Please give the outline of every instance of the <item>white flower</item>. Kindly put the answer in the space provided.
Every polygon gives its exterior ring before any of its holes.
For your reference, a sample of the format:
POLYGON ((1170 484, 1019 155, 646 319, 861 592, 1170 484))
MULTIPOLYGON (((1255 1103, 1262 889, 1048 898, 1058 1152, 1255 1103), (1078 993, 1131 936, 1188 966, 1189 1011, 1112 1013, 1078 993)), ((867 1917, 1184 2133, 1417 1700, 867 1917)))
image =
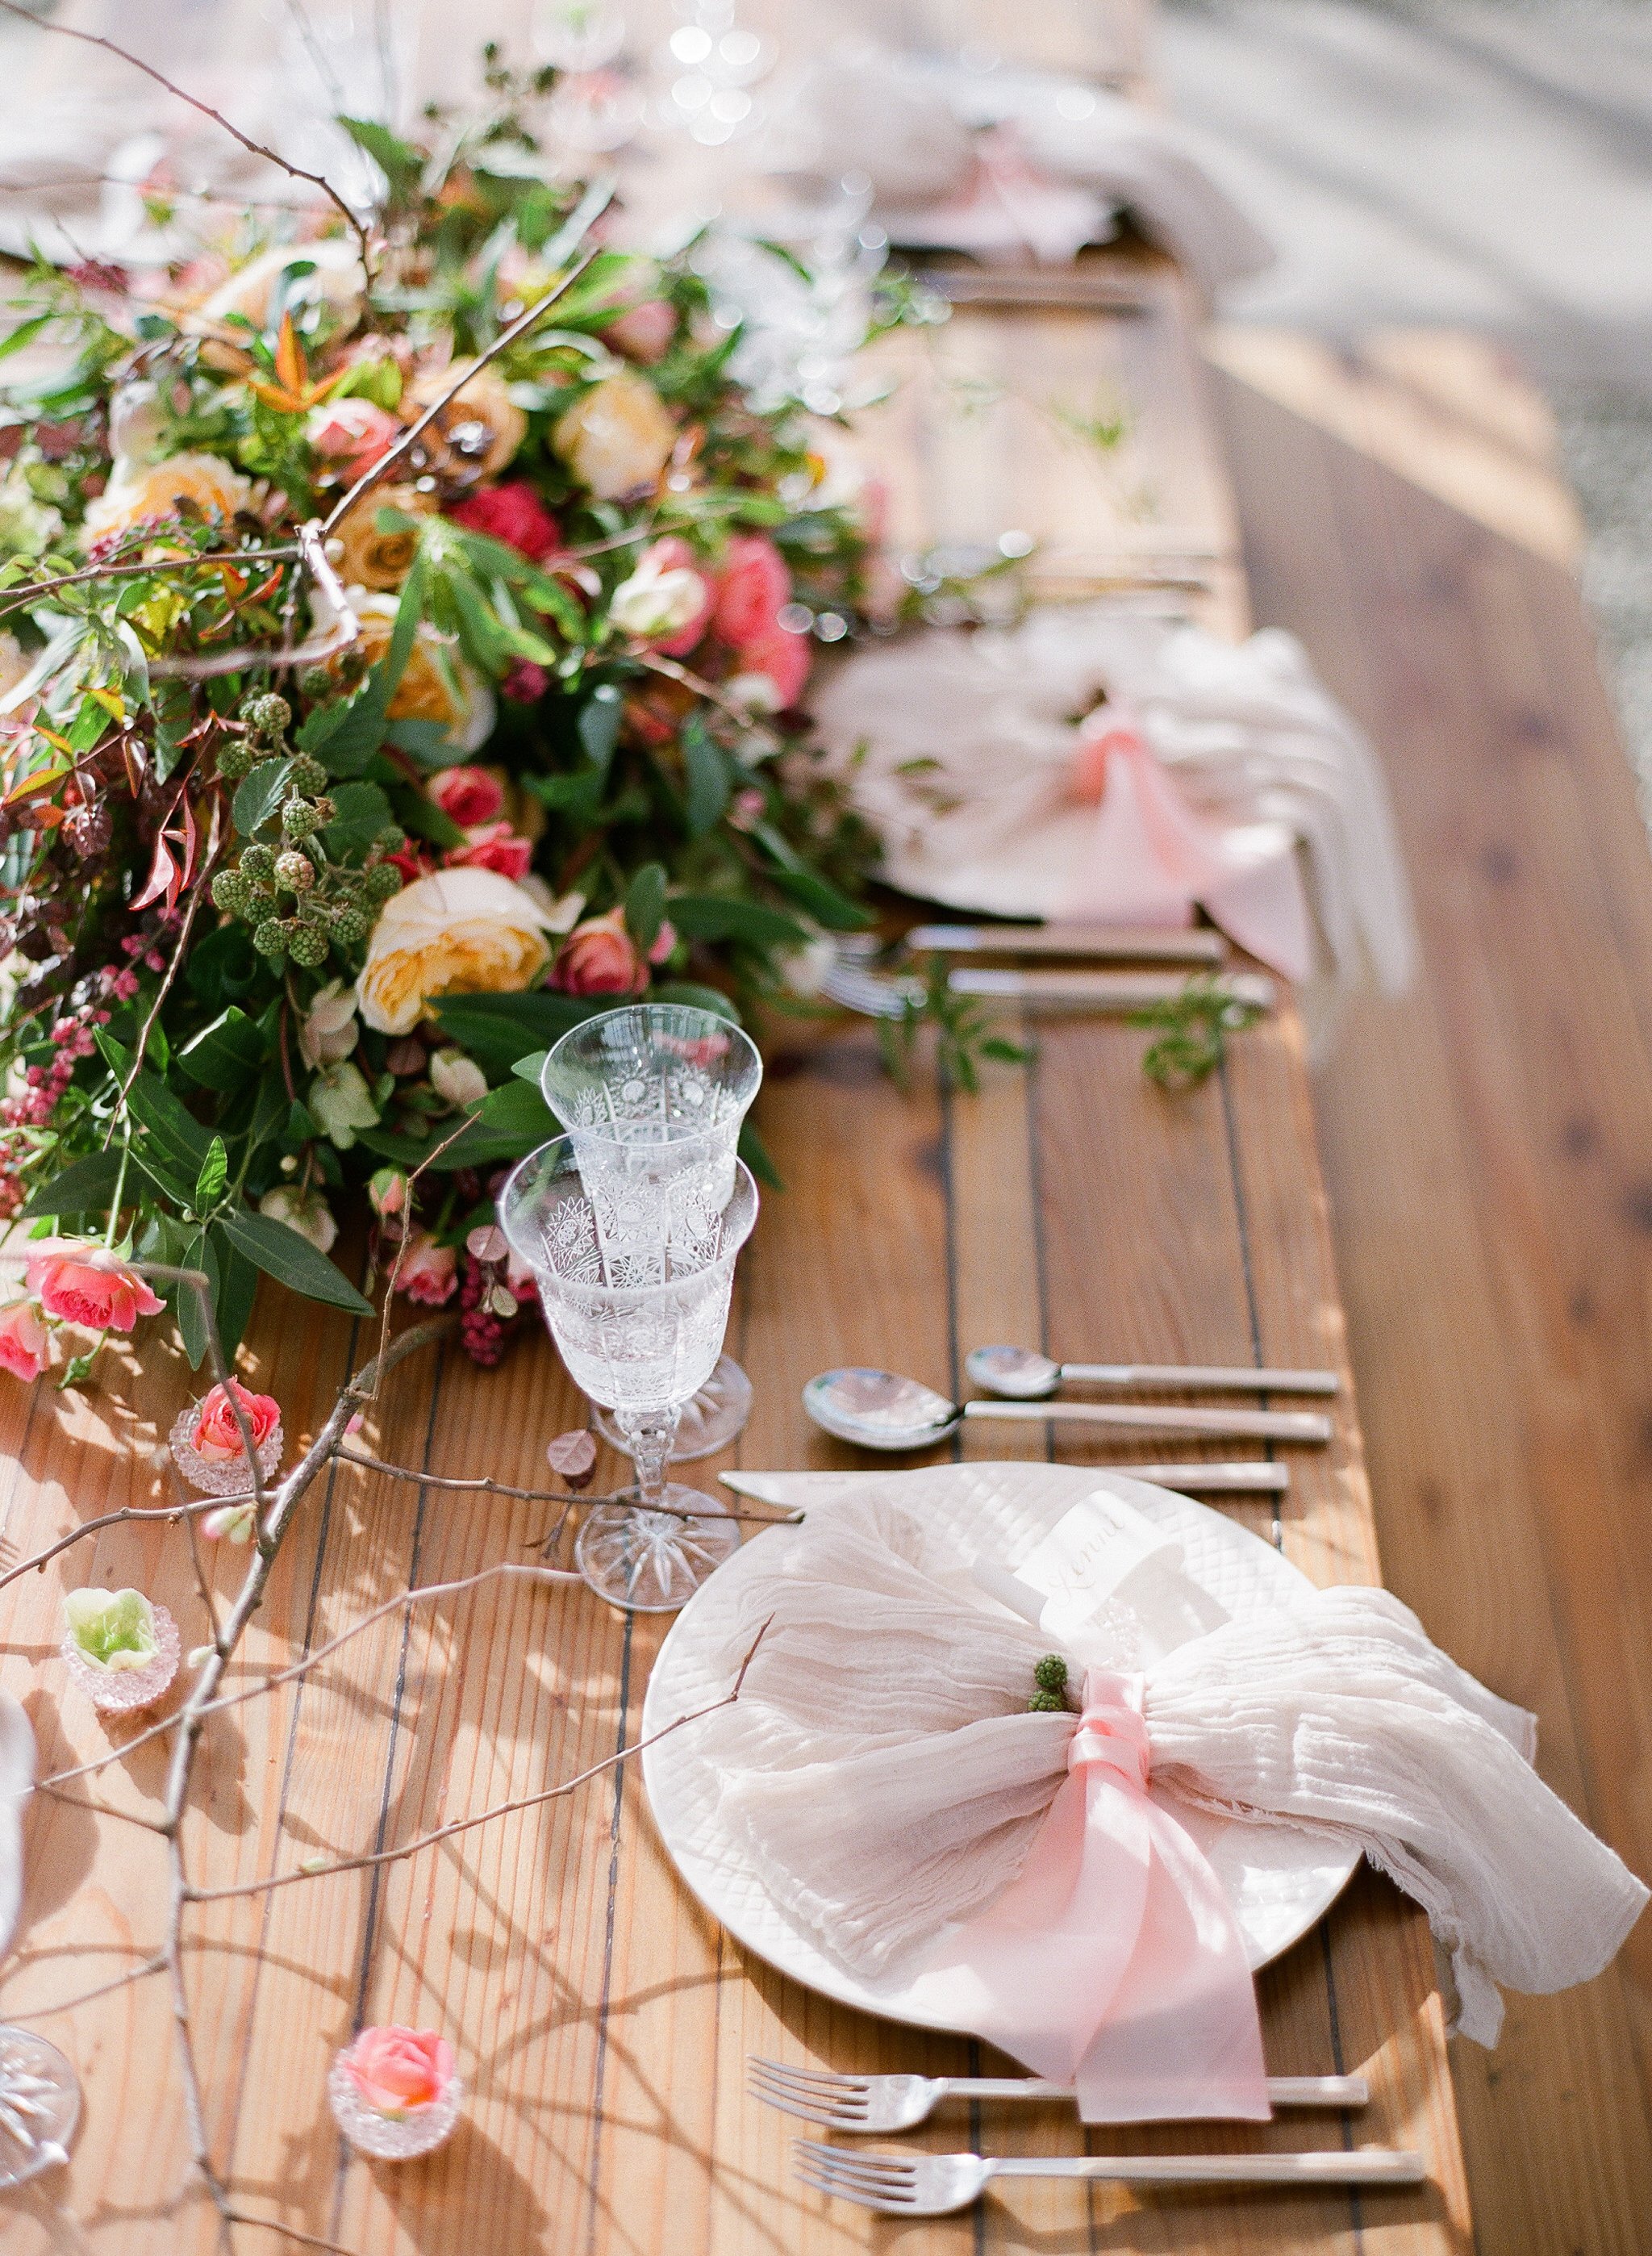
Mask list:
POLYGON ((770 715, 781 709, 781 699, 778 687, 770 675, 761 673, 745 673, 735 676, 722 684, 723 694, 753 714, 770 715))
POLYGON ((397 1035, 411 1033, 432 999, 450 992, 510 992, 526 989, 550 960, 545 932, 552 928, 538 902, 521 886, 487 869, 460 866, 419 878, 388 900, 371 934, 356 991, 362 1016, 369 1028, 397 1035))
POLYGON ((354 988, 336 978, 317 991, 299 1032, 299 1043, 305 1062, 313 1068, 347 1058, 356 1045, 357 1032, 355 1021, 355 1000, 354 988))
POLYGON ((63 525, 60 511, 37 499, 15 464, 0 484, 0 553, 32 557, 40 554, 52 544, 63 525))
POLYGON ((358 1067, 347 1061, 327 1065, 313 1081, 306 1100, 308 1110, 336 1147, 348 1150, 355 1143, 357 1130, 376 1125, 380 1116, 365 1078, 358 1067))
POLYGON ((472 1059, 458 1047, 447 1047, 437 1050, 430 1060, 430 1076, 434 1089, 449 1103, 462 1110, 480 1102, 489 1093, 486 1077, 472 1059))
POLYGON ((109 411, 109 449, 118 463, 129 465, 145 464, 152 459, 166 423, 158 385, 151 379, 131 379, 119 385, 112 396, 109 411))
POLYGON ((775 962, 785 986, 791 992, 803 998, 817 997, 836 959, 837 951, 829 936, 819 933, 799 945, 777 953, 775 962))
POLYGON ((609 607, 609 621, 622 632, 644 641, 667 640, 693 625, 706 610, 706 586, 702 575, 687 566, 664 566, 653 553, 644 557, 635 572, 615 589, 609 607))
POLYGON ((197 319, 207 322, 221 322, 233 314, 243 315, 260 329, 265 326, 278 278, 300 262, 314 268, 313 272, 293 279, 286 301, 320 300, 344 311, 354 311, 363 297, 366 280, 356 246, 341 238, 308 243, 271 245, 230 277, 198 307, 197 319))
POLYGON ((518 882, 519 889, 528 895, 542 911, 545 929, 559 935, 570 932, 579 920, 586 905, 586 895, 573 892, 557 899, 545 880, 538 872, 531 872, 518 882))
POLYGON ((259 1212, 292 1228, 324 1254, 330 1251, 338 1237, 338 1225, 326 1201, 315 1191, 301 1191, 293 1185, 278 1185, 264 1195, 258 1202, 259 1212))

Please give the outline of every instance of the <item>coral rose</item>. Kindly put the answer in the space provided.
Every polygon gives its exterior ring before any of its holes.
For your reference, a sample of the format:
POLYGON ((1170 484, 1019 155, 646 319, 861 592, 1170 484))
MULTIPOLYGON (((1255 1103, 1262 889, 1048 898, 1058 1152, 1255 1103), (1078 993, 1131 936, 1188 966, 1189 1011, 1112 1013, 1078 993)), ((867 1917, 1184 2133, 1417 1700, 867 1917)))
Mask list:
POLYGON ((671 655, 684 655, 698 643, 714 606, 714 588, 696 566, 692 549, 678 536, 667 536, 645 549, 632 574, 615 589, 609 603, 609 621, 621 631, 671 655))
POLYGON ((251 504, 254 490, 250 482, 214 455, 186 451, 151 465, 117 461, 108 488, 88 505, 83 520, 82 542, 88 548, 148 523, 160 524, 179 515, 180 504, 192 504, 208 518, 216 517, 226 523, 251 504))
POLYGON ((491 870, 516 883, 529 875, 533 850, 531 842, 516 834, 507 820, 474 828, 462 846, 450 850, 442 858, 447 868, 477 868, 491 870))
POLYGON ((418 1230, 411 1238, 397 1269, 397 1289, 411 1301, 429 1306, 442 1306, 451 1298, 457 1284, 457 1249, 439 1244, 430 1231, 418 1230))
POLYGON ((553 972, 553 983, 564 992, 579 998, 609 994, 628 997, 643 993, 649 983, 648 966, 626 928, 622 909, 616 908, 578 925, 559 950, 553 972))
POLYGON ((451 2046, 437 2033, 392 2025, 365 2027, 340 2058, 364 2103, 383 2115, 397 2118, 439 2100, 453 2081, 455 2060, 451 2046))
POLYGON ((677 441, 676 425, 657 394, 644 378, 629 370, 622 370, 598 383, 560 417, 552 432, 555 448, 576 477, 597 499, 615 500, 653 484, 660 476, 677 441))
POLYGON ((535 563, 542 561, 559 547, 562 537, 557 523, 529 482, 513 479, 475 493, 453 505, 447 514, 467 529, 490 538, 514 549, 535 563))
POLYGON ((43 1249, 27 1264, 26 1284, 47 1315, 92 1329, 132 1330, 139 1316, 160 1313, 163 1303, 138 1273, 107 1249, 88 1244, 43 1249))
POLYGON ((0 1308, 0 1366, 25 1383, 39 1376, 50 1361, 51 1345, 49 1334, 32 1300, 23 1297, 0 1308))
POLYGON ((791 598, 791 579, 786 565, 772 540, 759 533, 745 533, 731 536, 718 581, 714 617, 714 630, 721 640, 738 649, 772 631, 779 611, 791 598))
POLYGON ((487 770, 463 764, 438 772, 426 784, 427 795, 456 825, 464 829, 495 821, 503 811, 503 787, 487 770))
MULTIPOLYGON (((387 709, 390 719, 430 720, 445 728, 451 741, 465 752, 476 751, 492 732, 496 713, 491 692, 446 638, 427 621, 420 621, 409 661, 387 709), (435 653, 440 651, 443 664, 438 665, 435 653)), ((376 664, 386 653, 393 630, 397 603, 389 595, 353 591, 352 601, 362 631, 356 647, 370 664, 376 664)))
MULTIPOLYGON (((212 1388, 200 1402, 193 1445, 198 1456, 209 1463, 222 1464, 243 1459, 246 1454, 229 1396, 221 1384, 212 1388)), ((254 1392, 232 1378, 228 1384, 250 1429, 255 1456, 280 1423, 280 1406, 273 1397, 254 1392)))
POLYGON ((362 397, 351 397, 324 403, 312 410, 306 422, 306 435, 315 451, 338 468, 348 481, 352 483, 382 458, 400 436, 403 426, 396 416, 373 400, 362 397))
POLYGON ((379 1032, 404 1035, 414 1028, 430 1000, 449 992, 515 992, 528 987, 549 960, 546 913, 524 889, 490 869, 459 867, 421 878, 389 900, 374 927, 356 989, 362 1015, 367 1025, 379 1032))
POLYGON ((761 702, 780 711, 796 704, 803 691, 810 667, 810 647, 806 638, 776 626, 742 646, 735 654, 739 671, 737 681, 729 683, 731 691, 745 687, 749 701, 761 702), (772 695, 754 700, 750 695, 751 686, 764 681, 772 688, 772 695))
POLYGON ((411 483, 383 486, 365 494, 341 522, 329 548, 342 581, 376 591, 398 589, 411 568, 418 547, 418 535, 416 526, 380 526, 380 512, 391 510, 403 517, 416 518, 434 512, 435 498, 411 483))
POLYGON ((527 417, 511 398, 506 381, 490 366, 478 368, 474 359, 456 358, 446 365, 422 371, 411 385, 411 398, 421 409, 432 406, 459 384, 460 388, 435 419, 449 448, 483 478, 498 477, 519 449, 527 433, 527 417))

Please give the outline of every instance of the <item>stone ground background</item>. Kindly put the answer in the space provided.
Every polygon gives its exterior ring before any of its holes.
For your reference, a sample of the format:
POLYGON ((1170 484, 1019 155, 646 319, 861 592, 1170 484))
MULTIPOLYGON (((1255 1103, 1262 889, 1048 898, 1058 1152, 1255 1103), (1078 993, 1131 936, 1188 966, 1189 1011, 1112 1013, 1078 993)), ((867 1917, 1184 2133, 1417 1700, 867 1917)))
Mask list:
POLYGON ((1648 813, 1652 816, 1652 0, 1162 0, 1155 60, 1168 107, 1194 133, 1206 162, 1279 244, 1278 264, 1223 302, 1224 319, 1293 326, 1343 342, 1378 327, 1441 324, 1480 329, 1513 345, 1556 406, 1565 462, 1589 530, 1585 586, 1648 813))

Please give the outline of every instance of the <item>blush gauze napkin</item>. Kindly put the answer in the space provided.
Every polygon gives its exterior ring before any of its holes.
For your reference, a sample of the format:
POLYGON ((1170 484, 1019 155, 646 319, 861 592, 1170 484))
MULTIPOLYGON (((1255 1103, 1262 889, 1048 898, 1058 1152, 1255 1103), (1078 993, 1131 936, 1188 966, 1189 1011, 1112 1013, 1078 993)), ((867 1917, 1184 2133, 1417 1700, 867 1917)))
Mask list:
MULTIPOLYGON (((748 1589, 728 1641, 733 1662, 770 1618, 738 1703, 697 1725, 699 1754, 717 1772, 726 1816, 777 1902, 849 1970, 873 1977, 993 1902, 1016 1878, 1066 1771, 1076 1714, 1028 1712, 1034 1669, 1052 1636, 980 1595, 953 1542, 873 1490, 813 1513, 787 1547, 780 1573, 748 1589)), ((1503 2016, 1496 1984, 1542 1993, 1592 1977, 1612 1958, 1647 1900, 1647 1890, 1536 1777, 1534 1718, 1492 1695, 1431 1643, 1414 1615, 1381 1589, 1318 1590, 1262 1616, 1227 1622, 1149 1663, 1144 1673, 1152 1798, 1260 1824, 1289 1822, 1358 1846, 1424 1907, 1452 1963, 1463 2034, 1491 2044, 1503 2016)))

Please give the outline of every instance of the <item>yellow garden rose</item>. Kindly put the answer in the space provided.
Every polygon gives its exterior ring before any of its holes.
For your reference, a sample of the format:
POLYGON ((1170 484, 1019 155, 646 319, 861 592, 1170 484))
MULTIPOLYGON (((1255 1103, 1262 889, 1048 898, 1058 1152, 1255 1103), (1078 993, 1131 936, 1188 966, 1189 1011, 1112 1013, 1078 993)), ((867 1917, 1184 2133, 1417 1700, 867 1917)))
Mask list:
POLYGON ((341 580, 378 591, 399 589, 411 568, 418 542, 416 529, 380 530, 377 522, 380 512, 389 508, 410 518, 432 514, 436 506, 434 497, 409 483, 369 490, 342 520, 337 530, 338 552, 335 560, 341 580))
POLYGON ((476 369, 474 360, 460 357, 439 368, 422 371, 414 381, 410 397, 422 409, 443 398, 462 377, 460 390, 437 419, 444 439, 467 465, 486 477, 496 477, 506 468, 523 443, 528 428, 525 413, 512 401, 505 381, 491 365, 476 369))
POLYGON ((123 533, 146 521, 160 521, 177 515, 179 501, 191 502, 209 516, 216 514, 226 522, 253 504, 254 489, 250 482, 215 456, 186 451, 152 464, 116 461, 107 490, 90 503, 85 513, 82 538, 86 546, 123 533))
MULTIPOLYGON (((432 721, 442 725, 455 745, 467 753, 477 750, 491 734, 496 713, 493 693, 448 639, 427 621, 420 621, 406 667, 387 709, 390 719, 432 721)), ((355 648, 372 665, 383 657, 391 638, 397 605, 394 596, 353 588, 348 592, 362 632, 355 648)))
POLYGON ((559 419, 552 434, 556 449, 582 484, 598 499, 615 500, 657 482, 676 443, 677 426, 652 386, 636 372, 626 369, 599 382, 559 419))
POLYGON ((546 913, 524 889, 493 871, 465 866, 419 878, 389 900, 373 929, 356 991, 362 1018, 368 1026, 383 1033, 404 1036, 417 1025, 430 1001, 446 993, 516 992, 527 987, 549 962, 546 913))

